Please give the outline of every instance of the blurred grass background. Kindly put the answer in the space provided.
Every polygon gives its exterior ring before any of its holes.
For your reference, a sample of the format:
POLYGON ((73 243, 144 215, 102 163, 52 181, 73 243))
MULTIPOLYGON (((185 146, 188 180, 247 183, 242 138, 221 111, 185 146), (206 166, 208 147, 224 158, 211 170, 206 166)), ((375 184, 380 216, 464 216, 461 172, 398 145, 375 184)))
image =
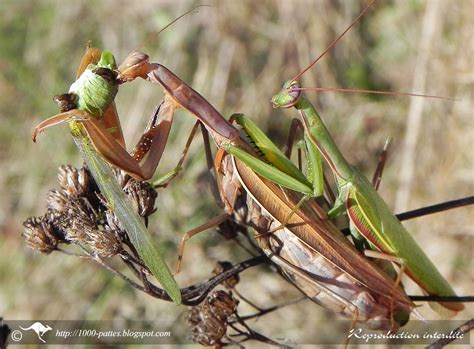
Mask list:
MULTIPOLYGON (((156 319, 178 336, 187 336, 182 307, 155 300, 137 292, 97 267, 76 258, 55 254, 46 257, 30 251, 21 240, 22 223, 28 216, 44 214, 47 190, 56 187, 56 169, 61 164, 82 165, 65 125, 49 130, 34 145, 30 137, 32 128, 41 120, 58 112, 52 97, 68 90, 86 43, 111 50, 120 61, 150 34, 201 2, 191 1, 143 1, 134 3, 123 1, 62 1, 4 0, 0 2, 0 152, 2 193, 0 197, 0 315, 7 319, 156 319)), ((343 87, 424 93, 459 98, 457 102, 425 100, 421 110, 415 111, 421 118, 421 128, 416 133, 416 151, 409 158, 415 165, 414 177, 407 184, 400 177, 403 168, 407 122, 412 99, 329 93, 312 94, 313 100, 347 158, 369 175, 374 170, 377 155, 387 136, 395 137, 380 192, 393 208, 402 189, 409 188, 407 200, 398 199, 398 210, 409 209, 473 194, 473 135, 472 98, 474 77, 472 40, 474 21, 473 1, 379 1, 352 31, 315 67, 302 78, 305 86, 343 87), (423 31, 423 24, 430 10, 433 15, 426 21, 434 30, 432 38, 423 31), (426 89, 413 91, 415 79, 425 81, 426 89)), ((285 80, 293 76, 319 54, 352 20, 361 10, 366 1, 248 1, 207 1, 210 6, 184 18, 161 34, 144 48, 152 60, 164 64, 197 90, 227 117, 234 112, 242 112, 250 116, 279 143, 283 145, 293 111, 271 110, 269 100, 285 80)), ((193 146, 183 174, 166 189, 159 191, 158 209, 149 227, 164 248, 169 264, 174 266, 177 243, 184 232, 202 223, 219 212, 205 181, 205 162, 200 139, 193 146)), ((473 209, 464 208, 405 223, 460 295, 473 294, 472 254, 473 209)), ((288 338, 301 343, 311 343, 317 327, 319 336, 347 331, 346 327, 335 329, 329 320, 337 317, 308 302, 303 302, 262 318, 251 326, 272 338, 288 338)), ((182 286, 208 278, 215 261, 224 259, 236 262, 247 257, 236 245, 212 234, 205 234, 188 243, 183 272, 177 278, 182 286)), ((161 97, 161 89, 139 80, 122 87, 117 102, 128 144, 132 144, 139 136, 153 107, 161 97)), ((299 294, 277 275, 262 267, 246 271, 238 288, 258 305, 267 306, 295 297, 299 294)), ((159 171, 163 173, 174 165, 193 123, 189 115, 180 111, 159 171)), ((473 317, 473 307, 468 305, 460 319, 473 317)), ((417 293, 418 289, 408 282, 409 294, 417 293)), ((251 311, 243 306, 241 314, 251 311)))

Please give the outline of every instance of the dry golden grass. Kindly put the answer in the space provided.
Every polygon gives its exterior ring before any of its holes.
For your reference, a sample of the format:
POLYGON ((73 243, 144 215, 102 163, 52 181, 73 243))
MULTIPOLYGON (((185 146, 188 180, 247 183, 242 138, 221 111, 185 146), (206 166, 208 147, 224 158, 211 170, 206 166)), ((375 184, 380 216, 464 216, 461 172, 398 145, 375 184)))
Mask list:
MULTIPOLYGON (((120 61, 149 34, 199 3, 190 1, 142 1, 132 5, 126 1, 7 1, 1 2, 0 73, 0 150, 2 194, 0 198, 0 314, 9 319, 158 319, 163 328, 170 327, 175 335, 187 336, 182 316, 183 308, 152 299, 133 290, 107 273, 78 259, 55 254, 45 257, 28 250, 20 237, 22 221, 31 215, 39 215, 44 211, 46 191, 55 186, 55 172, 60 164, 71 163, 79 166, 81 162, 65 127, 52 128, 34 144, 30 140, 31 129, 39 121, 57 112, 51 96, 67 91, 86 42, 111 50, 120 61)), ((406 133, 413 125, 406 122, 413 99, 329 93, 313 94, 312 98, 346 157, 369 174, 375 169, 376 155, 388 135, 394 137, 393 148, 381 187, 382 196, 393 208, 401 190, 408 187, 409 198, 398 204, 400 211, 473 194, 472 98, 474 78, 472 63, 473 1, 442 1, 427 23, 435 29, 431 37, 423 31, 424 15, 437 5, 435 1, 380 1, 330 54, 303 77, 304 86, 368 88, 431 94, 459 98, 457 103, 424 99, 421 112, 414 112, 422 123, 413 138, 417 141, 414 153, 404 158, 406 133), (414 164, 414 176, 406 183, 399 179, 407 160, 414 164), (424 89, 413 91, 414 84, 424 89)), ((144 49, 152 59, 167 66, 202 94, 227 117, 234 112, 242 112, 250 116, 281 145, 284 140, 293 111, 271 110, 269 100, 286 78, 292 77, 322 51, 353 19, 366 1, 212 1, 210 6, 184 18, 146 45, 144 49)), ((158 241, 165 244, 168 263, 174 263, 176 245, 182 233, 204 222, 218 212, 206 183, 200 180, 206 171, 201 143, 199 139, 193 146, 183 174, 168 188, 159 192, 158 211, 150 225, 158 241)), ((473 294, 472 271, 473 209, 463 208, 406 223, 409 229, 458 292, 463 295, 473 294)), ((321 336, 336 331, 328 320, 337 318, 307 301, 260 319, 254 327, 271 338, 285 337, 303 343, 312 343, 316 329, 321 336)), ((185 258, 184 272, 178 276, 178 283, 186 285, 207 278, 215 261, 220 259, 241 260, 246 256, 235 245, 210 235, 190 242, 185 258)), ((129 145, 137 139, 152 108, 162 98, 160 89, 141 81, 123 87, 116 101, 129 145)), ((278 276, 263 268, 255 268, 242 274, 241 290, 260 306, 269 306, 299 294, 278 276)), ((163 172, 173 166, 193 122, 188 114, 180 112, 159 172, 163 172)), ((460 318, 473 318, 473 308, 469 305, 460 318)), ((408 281, 409 294, 419 292, 408 281)))

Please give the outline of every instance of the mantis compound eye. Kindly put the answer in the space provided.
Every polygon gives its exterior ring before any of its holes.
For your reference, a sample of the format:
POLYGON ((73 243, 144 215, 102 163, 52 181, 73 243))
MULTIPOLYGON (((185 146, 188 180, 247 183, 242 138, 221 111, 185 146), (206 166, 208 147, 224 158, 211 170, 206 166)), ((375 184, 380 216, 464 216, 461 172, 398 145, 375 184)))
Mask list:
POLYGON ((300 91, 301 86, 299 82, 297 81, 291 81, 287 88, 288 94, 295 99, 295 104, 299 98, 301 94, 301 89, 300 91))
POLYGON ((284 83, 282 90, 277 94, 271 100, 273 108, 288 108, 294 106, 298 101, 301 94, 300 85, 298 81, 291 81, 291 80, 284 83))

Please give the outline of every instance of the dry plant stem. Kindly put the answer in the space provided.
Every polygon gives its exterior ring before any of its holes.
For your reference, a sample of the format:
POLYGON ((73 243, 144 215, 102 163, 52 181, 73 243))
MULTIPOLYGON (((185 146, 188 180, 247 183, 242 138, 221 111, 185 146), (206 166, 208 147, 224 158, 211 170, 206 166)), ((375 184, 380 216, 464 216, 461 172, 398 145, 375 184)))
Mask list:
MULTIPOLYGON (((422 98, 412 98, 406 124, 406 132, 401 171, 400 176, 400 188, 397 194, 395 209, 397 211, 406 210, 409 200, 414 173, 414 169, 416 158, 416 146, 421 127, 423 110, 426 99, 422 98)), ((436 28, 441 26, 440 22, 443 18, 442 13, 442 6, 440 0, 433 0, 426 3, 427 8, 424 17, 419 53, 414 70, 414 77, 412 90, 421 93, 425 91, 431 45, 434 41, 436 28)))
POLYGON ((260 309, 257 313, 245 316, 241 316, 240 319, 244 321, 251 319, 260 317, 272 312, 278 310, 287 306, 295 304, 308 299, 306 296, 302 296, 293 300, 277 305, 264 309, 260 309))
POLYGON ((470 205, 474 204, 474 196, 470 196, 464 198, 448 201, 442 203, 424 207, 419 209, 414 210, 405 212, 397 215, 397 218, 401 221, 419 217, 452 209, 470 205))
POLYGON ((448 302, 459 302, 463 303, 470 302, 474 302, 474 296, 418 296, 412 295, 414 296, 409 296, 410 299, 414 301, 418 301, 435 302, 439 301, 448 302))
MULTIPOLYGON (((426 349, 439 349, 444 347, 455 340, 455 338, 443 338, 439 340, 426 347, 426 349)), ((474 319, 471 319, 464 324, 460 326, 454 330, 453 331, 457 332, 460 334, 465 334, 473 330, 474 328, 474 319)))
MULTIPOLYGON (((249 268, 264 263, 268 260, 266 256, 260 255, 235 265, 231 268, 199 284, 189 286, 181 289, 182 299, 182 304, 192 306, 199 304, 205 299, 211 290, 224 281, 249 268)), ((140 272, 130 260, 124 259, 123 260, 136 276, 144 282, 144 286, 138 284, 103 262, 102 260, 98 260, 90 256, 89 258, 97 264, 107 269, 127 282, 133 287, 153 297, 167 301, 171 301, 171 299, 164 290, 158 287, 147 280, 144 274, 140 272)))
POLYGON ((144 291, 145 289, 141 286, 120 272, 110 266, 103 261, 100 257, 96 256, 90 256, 90 260, 99 265, 103 267, 108 271, 109 271, 123 280, 130 284, 131 286, 141 290, 144 291))
POLYGON ((264 255, 259 255, 261 256, 254 257, 243 262, 237 264, 224 272, 217 275, 213 277, 206 281, 206 282, 188 287, 182 290, 183 298, 183 304, 188 305, 196 305, 202 302, 210 291, 219 284, 228 279, 232 277, 236 274, 241 272, 251 267, 268 262, 268 258, 264 255))
MULTIPOLYGON (((199 284, 189 286, 181 289, 182 299, 182 304, 189 306, 194 306, 200 304, 214 288, 226 280, 243 271, 254 266, 268 262, 266 255, 260 255, 235 265, 231 268, 199 284)), ((137 269, 135 264, 128 258, 121 256, 122 259, 130 269, 136 277, 142 281, 144 285, 140 285, 106 263, 101 258, 91 255, 80 255, 81 258, 86 258, 98 265, 104 268, 128 283, 132 287, 153 297, 167 301, 172 301, 165 290, 151 283, 146 277, 145 273, 137 269)))
POLYGON ((57 251, 66 255, 71 256, 72 256, 85 259, 90 259, 90 255, 85 255, 77 253, 76 253, 58 248, 57 251))
POLYGON ((256 331, 252 330, 238 314, 235 314, 237 320, 233 323, 229 323, 229 326, 238 333, 235 335, 229 335, 229 337, 243 336, 247 337, 237 343, 239 344, 245 342, 249 340, 255 340, 269 345, 276 346, 280 348, 292 348, 290 347, 276 342, 269 338, 264 336, 256 331), (239 324, 245 328, 248 331, 246 332, 239 329, 235 326, 236 323, 239 324))
POLYGON ((238 292, 236 288, 233 288, 232 290, 237 296, 239 298, 245 302, 258 311, 262 311, 262 308, 261 308, 256 305, 251 301, 245 297, 239 292, 238 292))
POLYGON ((120 254, 121 258, 125 261, 126 260, 133 264, 138 265, 139 267, 149 271, 148 267, 141 261, 137 253, 135 251, 133 256, 125 250, 123 250, 120 254))
MULTIPOLYGON (((474 196, 470 196, 464 198, 448 201, 442 203, 424 207, 417 209, 398 214, 395 216, 401 221, 402 221, 420 217, 449 210, 474 204, 474 196)), ((350 234, 349 228, 345 228, 341 230, 346 236, 350 234)))

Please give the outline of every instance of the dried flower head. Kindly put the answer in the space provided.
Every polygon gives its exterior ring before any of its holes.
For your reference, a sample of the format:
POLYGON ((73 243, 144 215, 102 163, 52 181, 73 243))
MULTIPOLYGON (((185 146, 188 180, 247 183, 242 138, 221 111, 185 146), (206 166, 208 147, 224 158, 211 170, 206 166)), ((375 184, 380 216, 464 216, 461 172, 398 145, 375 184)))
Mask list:
POLYGON ((191 327, 192 339, 196 342, 204 346, 210 346, 219 344, 221 339, 227 333, 227 325, 229 317, 236 312, 238 301, 233 298, 232 293, 219 290, 211 293, 204 302, 197 306, 190 308, 186 317, 187 322, 191 327))
POLYGON ((91 249, 93 253, 103 258, 109 258, 114 256, 120 252, 123 248, 119 238, 112 232, 108 230, 100 230, 94 229, 86 233, 86 237, 84 241, 91 249))
POLYGON ((50 222, 47 217, 43 216, 44 217, 31 217, 26 220, 23 224, 25 229, 22 235, 26 242, 29 247, 36 250, 40 251, 41 253, 48 254, 57 249, 58 244, 60 240, 56 234, 53 226, 50 222))
POLYGON ((85 168, 77 169, 69 165, 64 165, 59 167, 58 172, 58 181, 61 187, 65 192, 68 195, 72 197, 86 196, 88 192, 90 185, 90 176, 88 172, 85 168))
POLYGON ((69 199, 65 191, 52 189, 47 194, 47 209, 51 211, 54 211, 61 212, 65 210, 67 205, 69 201, 69 199))
POLYGON ((112 231, 116 233, 120 236, 126 235, 126 233, 117 217, 116 216, 113 211, 109 210, 105 211, 106 223, 105 228, 110 231, 112 231))
POLYGON ((154 206, 157 195, 156 190, 147 183, 134 180, 130 180, 123 189, 131 199, 135 207, 137 213, 142 217, 147 217, 152 214, 155 210, 154 206))
POLYGON ((235 239, 238 234, 242 231, 242 227, 238 224, 231 218, 229 218, 217 226, 216 231, 221 235, 227 240, 235 239))
MULTIPOLYGON (((232 268, 232 263, 231 263, 227 261, 218 261, 215 266, 212 272, 216 275, 224 272, 232 268)), ((222 285, 228 289, 232 289, 237 285, 240 280, 240 278, 239 274, 236 274, 222 282, 222 285)))
POLYGON ((117 180, 117 181, 122 188, 124 188, 127 184, 130 181, 134 180, 132 177, 125 172, 119 169, 115 168, 113 168, 113 171, 117 180))
MULTIPOLYGON (((43 252, 48 253, 57 248, 58 242, 75 243, 86 249, 91 253, 104 258, 112 257, 124 249, 122 243, 128 244, 129 239, 114 213, 110 208, 106 200, 100 193, 94 180, 86 168, 77 169, 71 166, 61 166, 58 170, 58 179, 61 189, 49 191, 47 195, 47 216, 38 218, 29 218, 24 224, 26 229, 24 235, 27 242, 30 246, 43 252)), ((155 211, 154 206, 157 193, 149 184, 137 181, 119 170, 114 170, 121 186, 131 199, 139 215, 145 218, 155 211)))
POLYGON ((64 210, 58 218, 57 221, 57 225, 64 233, 66 240, 73 242, 75 241, 79 242, 84 241, 89 233, 97 229, 98 214, 85 198, 78 198, 69 201, 64 210))

